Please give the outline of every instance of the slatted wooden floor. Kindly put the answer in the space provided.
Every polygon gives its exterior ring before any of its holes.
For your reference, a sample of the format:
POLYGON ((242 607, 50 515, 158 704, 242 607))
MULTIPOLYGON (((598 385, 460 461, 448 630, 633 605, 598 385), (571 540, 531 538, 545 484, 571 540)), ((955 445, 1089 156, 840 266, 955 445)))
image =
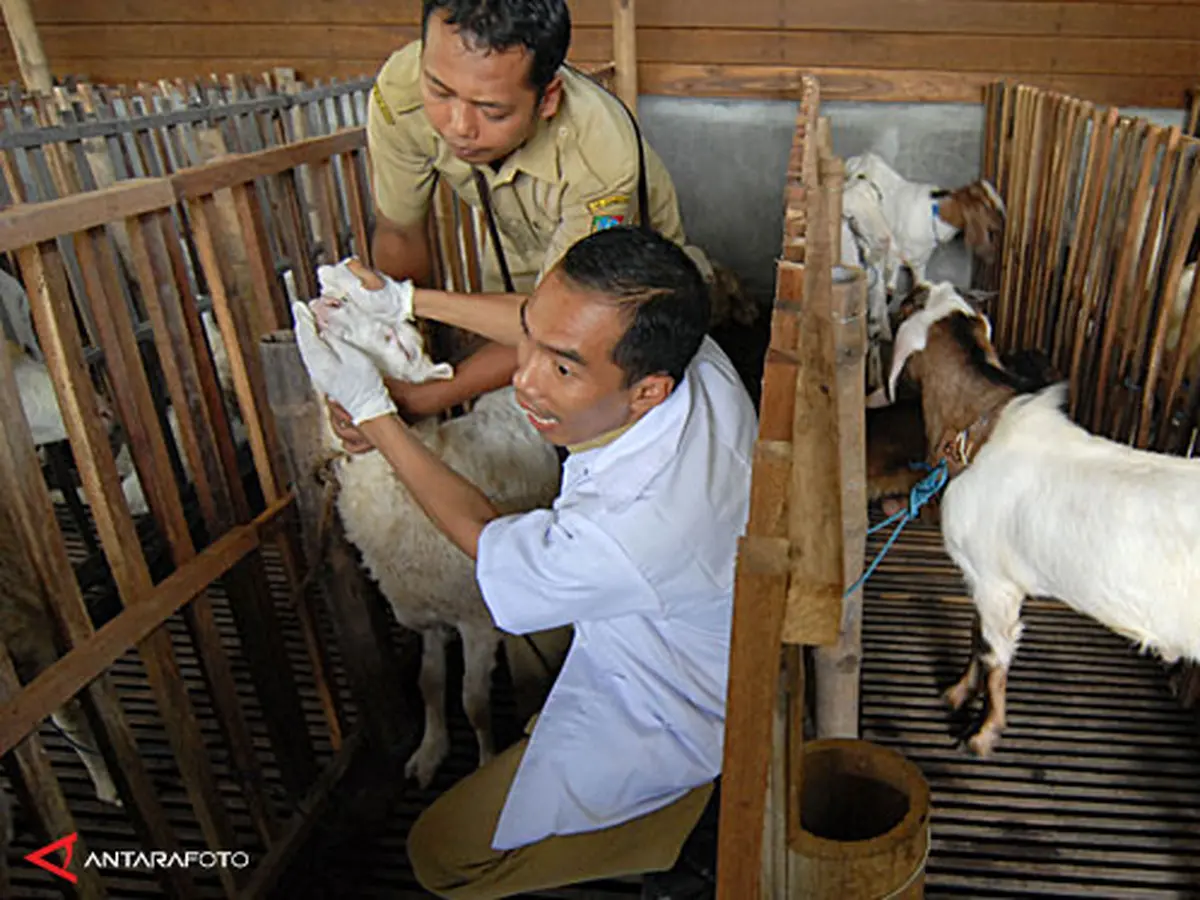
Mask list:
MULTIPOLYGON (((1133 652, 1125 641, 1056 602, 1033 601, 1026 604, 1026 631, 1009 680, 1009 726, 995 756, 987 762, 974 759, 956 744, 953 722, 938 700, 940 691, 959 676, 968 656, 972 610, 957 571, 943 552, 937 530, 911 525, 868 585, 864 621, 863 736, 903 752, 923 770, 933 789, 933 843, 927 881, 928 896, 1011 897, 1200 898, 1200 722, 1172 699, 1160 665, 1133 652)), ((880 534, 868 551, 873 555, 886 535, 880 534)))
MULTIPOLYGON (((202 849, 205 843, 183 786, 141 662, 135 652, 126 653, 110 672, 130 722, 143 759, 184 849, 202 849)), ((48 721, 39 731, 83 839, 94 852, 143 849, 124 810, 97 801, 80 757, 48 721)), ((263 850, 232 777, 217 723, 187 628, 180 614, 167 621, 179 663, 204 734, 216 752, 210 753, 237 838, 237 846, 220 849, 243 850, 260 859, 263 850)), ((269 738, 224 592, 218 583, 210 593, 222 641, 230 658, 252 738, 259 749, 269 790, 284 813, 289 812, 279 773, 268 750, 269 738)), ((283 572, 269 555, 266 564, 311 735, 322 768, 333 755, 326 739, 323 716, 317 700, 299 628, 285 598, 283 572)), ((33 832, 28 818, 18 806, 15 811, 16 836, 8 856, 13 898, 61 898, 58 879, 23 860, 25 855, 46 842, 33 832)), ((158 883, 148 872, 105 870, 104 884, 113 900, 135 900, 163 896, 158 883)), ((59 509, 60 521, 73 562, 79 563, 88 551, 64 507, 59 509)), ((216 878, 196 871, 201 897, 224 897, 216 878)), ((336 684, 352 719, 355 711, 334 653, 336 684)))
MULTIPOLYGON (((933 844, 926 885, 929 896, 1164 898, 1200 897, 1200 728, 1194 715, 1178 709, 1157 663, 1133 654, 1124 641, 1058 604, 1036 600, 1027 605, 1027 631, 1010 680, 1010 726, 994 760, 975 761, 956 742, 956 724, 940 705, 939 691, 957 676, 967 656, 971 612, 957 572, 941 550, 936 530, 911 525, 868 585, 864 631, 863 736, 903 752, 924 771, 934 791, 933 844)), ((407 865, 403 844, 412 820, 440 792, 474 766, 474 739, 458 706, 455 683, 450 686, 452 753, 429 791, 409 790, 395 803, 387 828, 372 838, 337 848, 308 867, 300 885, 289 884, 287 898, 423 898, 407 865)), ((173 766, 138 660, 130 654, 113 671, 145 757, 185 843, 197 847, 201 837, 173 766)), ((96 850, 137 846, 125 815, 91 799, 90 784, 74 751, 47 726, 42 732, 84 836, 96 850)), ((41 843, 18 811, 18 835, 9 857, 15 898, 60 897, 52 878, 21 859, 41 843)), ((171 622, 175 644, 208 735, 217 733, 182 622, 171 622)), ((161 896, 153 879, 130 871, 107 878, 112 897, 134 899, 161 896)), ((613 900, 638 896, 635 885, 611 883, 544 895, 569 900, 613 900)), ((514 734, 515 716, 500 672, 495 708, 501 737, 514 734)), ((237 657, 237 640, 219 592, 214 595, 226 642, 237 657)), ((312 732, 319 732, 319 713, 304 671, 300 674, 312 732)), ((253 852, 257 844, 244 813, 233 816, 243 846, 253 852)), ((252 727, 259 741, 266 738, 251 690, 244 687, 252 727)), ((289 646, 295 659, 302 658, 299 634, 288 620, 289 646)), ((226 778, 226 793, 237 812, 236 787, 226 778)), ((219 896, 216 884, 209 881, 204 896, 219 896)), ((241 660, 235 662, 243 684, 249 684, 241 660)))

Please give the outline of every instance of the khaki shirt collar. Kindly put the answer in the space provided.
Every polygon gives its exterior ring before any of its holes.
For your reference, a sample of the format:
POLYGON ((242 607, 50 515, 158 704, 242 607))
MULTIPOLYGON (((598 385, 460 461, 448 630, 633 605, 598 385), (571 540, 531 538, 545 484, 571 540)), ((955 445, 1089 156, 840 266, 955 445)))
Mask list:
MULTIPOLYGON (((558 183, 562 177, 558 144, 556 136, 560 131, 565 131, 566 126, 561 124, 561 111, 550 120, 539 119, 534 134, 505 160, 499 172, 489 179, 491 186, 498 186, 513 181, 519 171, 548 183, 558 183)), ((485 175, 491 173, 484 166, 485 175)))
POLYGON ((636 422, 632 422, 592 439, 575 445, 568 445, 566 449, 571 453, 576 454, 604 446, 613 442, 636 424, 636 422))

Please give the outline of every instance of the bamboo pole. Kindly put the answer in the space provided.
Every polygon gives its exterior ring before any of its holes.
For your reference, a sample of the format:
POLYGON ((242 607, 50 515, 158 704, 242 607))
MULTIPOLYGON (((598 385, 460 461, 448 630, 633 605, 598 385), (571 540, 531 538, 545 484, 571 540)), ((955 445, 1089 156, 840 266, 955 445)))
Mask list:
POLYGON ((638 85, 635 4, 636 0, 613 0, 613 37, 615 72, 614 81, 614 92, 622 99, 633 114, 637 114, 638 85))
POLYGON ((0 5, 25 87, 29 91, 47 95, 51 93, 53 85, 49 64, 37 30, 30 6, 29 0, 0 0, 0 5))

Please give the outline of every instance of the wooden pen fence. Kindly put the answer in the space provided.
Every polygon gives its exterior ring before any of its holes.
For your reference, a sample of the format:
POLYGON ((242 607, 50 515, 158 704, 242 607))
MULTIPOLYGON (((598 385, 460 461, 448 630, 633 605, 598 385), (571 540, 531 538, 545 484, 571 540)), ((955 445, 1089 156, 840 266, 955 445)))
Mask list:
MULTIPOLYGON (((257 837, 256 867, 220 873, 224 896, 255 895, 275 878, 360 741, 329 680, 330 639, 305 584, 306 565, 293 528, 281 527, 292 505, 292 493, 281 478, 280 451, 266 404, 256 344, 260 336, 290 323, 259 192, 265 188, 281 203, 274 233, 302 290, 312 293, 315 260, 297 195, 297 168, 311 168, 322 241, 331 260, 366 242, 364 135, 356 128, 155 178, 142 178, 44 203, 15 205, 0 215, 0 252, 13 253, 30 294, 33 317, 100 544, 119 593, 121 610, 97 632, 68 559, 49 498, 7 360, 0 367, 4 423, 3 485, 68 649, 57 663, 20 691, 6 678, 0 725, 0 752, 13 751, 41 832, 57 836, 77 831, 39 745, 36 729, 49 713, 78 692, 87 701, 102 752, 118 781, 129 817, 145 846, 168 851, 179 846, 137 750, 122 705, 105 672, 131 646, 136 646, 206 847, 222 850, 246 846, 232 829, 227 790, 211 764, 218 745, 257 837), (121 492, 115 458, 99 414, 97 384, 103 385, 124 428, 155 526, 169 549, 173 571, 155 584, 139 533, 121 492), (304 634, 306 674, 320 699, 323 720, 315 736, 302 711, 293 663, 285 653, 278 610, 269 597, 264 555, 280 561, 292 594, 286 608, 304 634), (202 734, 164 622, 182 610, 220 728, 220 737, 202 734), (215 627, 208 588, 221 579, 266 731, 252 737, 228 653, 215 627), (168 437, 137 338, 138 325, 148 325, 153 356, 173 411, 191 482, 181 485, 168 453, 168 437), (232 398, 221 387, 195 299, 194 272, 210 297, 231 377, 232 398), (249 485, 239 468, 229 422, 234 416, 244 425, 254 467, 249 485), (264 789, 262 770, 277 766, 288 796, 282 804, 264 789), (198 505, 201 528, 189 527, 184 494, 198 505), (319 737, 335 755, 320 762, 313 745, 319 737), (241 247, 239 272, 226 247, 241 247), (351 192, 335 190, 334 169, 351 192)), ((160 873, 168 896, 193 896, 190 873, 175 869, 160 873)), ((98 873, 84 869, 78 889, 84 896, 104 896, 98 873)), ((341 655, 372 653, 364 647, 340 647, 341 655)))

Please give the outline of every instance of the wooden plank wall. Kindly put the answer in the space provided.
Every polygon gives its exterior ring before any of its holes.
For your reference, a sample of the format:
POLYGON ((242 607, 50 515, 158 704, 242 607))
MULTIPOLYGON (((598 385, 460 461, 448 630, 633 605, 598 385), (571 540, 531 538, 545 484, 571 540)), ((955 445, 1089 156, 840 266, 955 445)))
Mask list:
MULTIPOLYGON (((824 98, 931 101, 978 101, 985 83, 1005 77, 1105 104, 1181 107, 1200 70, 1200 0, 840 0, 836 4, 785 0, 644 0, 637 8, 639 71, 643 94, 798 97, 800 66, 820 76, 824 98)), ((30 0, 52 70, 112 82, 225 72, 259 72, 277 65, 293 66, 305 80, 371 74, 391 51, 417 34, 419 0, 357 0, 353 4, 320 0, 204 0, 175 4, 152 0, 30 0)), ((571 0, 575 29, 572 58, 586 63, 611 59, 611 0, 571 0)), ((9 40, 0 49, 0 78, 18 77, 9 40)))

